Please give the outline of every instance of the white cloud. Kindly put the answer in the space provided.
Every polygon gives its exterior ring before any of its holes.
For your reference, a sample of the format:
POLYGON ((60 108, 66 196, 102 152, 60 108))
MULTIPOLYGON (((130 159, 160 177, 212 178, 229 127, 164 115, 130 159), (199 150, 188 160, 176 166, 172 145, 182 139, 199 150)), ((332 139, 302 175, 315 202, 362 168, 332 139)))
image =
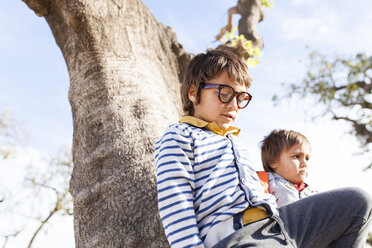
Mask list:
MULTIPOLYGON (((284 40, 291 44, 305 44, 309 45, 313 48, 322 50, 328 53, 333 52, 340 54, 348 54, 363 51, 369 52, 372 51, 371 43, 372 39, 371 25, 372 15, 370 12, 362 11, 358 14, 355 14, 355 5, 347 2, 342 2, 337 6, 333 6, 326 2, 320 2, 316 0, 297 0, 292 2, 291 6, 289 11, 282 6, 279 13, 277 13, 275 17, 280 24, 278 26, 278 33, 282 36, 284 40)), ((361 1, 356 5, 363 5, 365 1, 361 1)), ((369 8, 368 4, 365 8, 369 8)))
POLYGON ((372 22, 372 14, 370 15, 362 25, 357 26, 354 31, 351 35, 347 36, 348 40, 348 45, 352 47, 356 52, 363 52, 363 51, 370 54, 372 53, 372 48, 371 44, 372 40, 372 28, 371 30, 372 22))
POLYGON ((286 40, 293 41, 300 41, 304 43, 323 42, 327 43, 332 42, 336 39, 338 39, 340 35, 338 31, 340 28, 340 18, 334 13, 328 13, 327 15, 319 14, 315 16, 311 16, 307 17, 298 15, 294 15, 286 17, 282 22, 281 28, 283 33, 286 40))
POLYGON ((292 6, 307 5, 312 5, 316 4, 316 1, 318 0, 292 0, 291 3, 292 6))
POLYGON ((25 176, 26 172, 26 168, 32 165, 39 167, 41 166, 45 166, 44 158, 47 157, 46 154, 41 151, 34 148, 28 147, 15 147, 13 150, 14 152, 12 156, 7 159, 0 159, 1 169, 2 173, 0 175, 0 179, 1 183, 6 185, 14 189, 18 187, 22 182, 25 176))

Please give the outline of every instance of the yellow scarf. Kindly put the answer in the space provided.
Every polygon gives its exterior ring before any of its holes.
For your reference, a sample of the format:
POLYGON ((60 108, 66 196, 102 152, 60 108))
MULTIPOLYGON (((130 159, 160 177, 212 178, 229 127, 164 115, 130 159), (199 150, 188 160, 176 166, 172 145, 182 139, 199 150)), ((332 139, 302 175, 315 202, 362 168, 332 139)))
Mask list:
POLYGON ((218 135, 225 136, 229 135, 227 134, 232 134, 236 136, 238 136, 240 129, 236 127, 231 126, 228 128, 224 130, 223 130, 214 122, 210 123, 192 116, 183 116, 179 121, 179 123, 187 123, 200 128, 206 128, 211 131, 218 135))

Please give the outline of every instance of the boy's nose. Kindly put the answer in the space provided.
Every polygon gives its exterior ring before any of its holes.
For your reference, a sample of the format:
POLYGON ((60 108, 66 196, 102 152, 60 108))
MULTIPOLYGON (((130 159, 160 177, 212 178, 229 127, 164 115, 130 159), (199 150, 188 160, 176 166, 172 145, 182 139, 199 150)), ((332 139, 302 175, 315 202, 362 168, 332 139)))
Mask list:
POLYGON ((234 110, 237 110, 238 109, 237 96, 233 96, 235 97, 228 103, 228 107, 234 110))
POLYGON ((301 165, 299 166, 303 167, 307 167, 308 165, 307 166, 308 161, 306 159, 302 159, 301 161, 301 165))

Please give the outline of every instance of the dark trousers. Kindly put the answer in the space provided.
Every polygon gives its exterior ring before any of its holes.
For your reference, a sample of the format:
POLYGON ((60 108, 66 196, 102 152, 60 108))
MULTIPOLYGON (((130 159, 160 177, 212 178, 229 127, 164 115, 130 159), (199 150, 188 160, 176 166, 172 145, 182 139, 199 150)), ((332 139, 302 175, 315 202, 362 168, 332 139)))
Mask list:
POLYGON ((240 229, 217 244, 214 248, 231 247, 258 247, 262 248, 285 247, 314 248, 338 247, 341 248, 359 248, 364 247, 369 228, 372 222, 372 197, 366 192, 358 188, 343 188, 314 195, 303 199, 282 207, 278 209, 278 215, 248 225, 240 229))

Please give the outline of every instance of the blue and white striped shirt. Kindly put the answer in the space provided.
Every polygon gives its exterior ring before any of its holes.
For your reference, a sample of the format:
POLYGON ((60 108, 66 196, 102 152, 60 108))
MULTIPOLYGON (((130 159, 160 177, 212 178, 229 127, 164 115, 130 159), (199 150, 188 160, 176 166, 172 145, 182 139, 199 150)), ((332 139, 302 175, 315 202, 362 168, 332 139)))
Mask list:
POLYGON ((269 194, 265 194, 255 171, 250 165, 247 152, 233 135, 226 137, 216 134, 206 129, 196 127, 186 123, 169 125, 165 133, 156 144, 155 153, 159 212, 168 241, 172 247, 204 247, 203 241, 215 225, 243 211, 249 206, 264 206, 270 214, 276 211, 275 198, 269 194))

